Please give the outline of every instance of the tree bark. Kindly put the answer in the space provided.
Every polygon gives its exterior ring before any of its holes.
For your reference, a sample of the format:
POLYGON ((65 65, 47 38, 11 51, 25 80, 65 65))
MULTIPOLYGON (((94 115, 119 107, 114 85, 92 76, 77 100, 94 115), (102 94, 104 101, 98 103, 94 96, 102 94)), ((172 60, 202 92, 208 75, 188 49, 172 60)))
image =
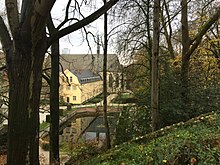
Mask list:
POLYGON ((50 128, 50 164, 57 165, 61 164, 60 163, 59 154, 59 41, 53 43, 51 49, 52 52, 51 57, 51 74, 50 93, 50 115, 51 119, 50 128))
POLYGON ((39 143, 38 139, 39 135, 39 106, 40 100, 41 80, 42 70, 41 70, 44 58, 44 54, 46 47, 46 43, 42 39, 41 43, 36 45, 36 49, 32 50, 28 45, 21 44, 21 41, 17 40, 13 40, 16 46, 14 52, 12 47, 6 56, 14 57, 7 60, 8 71, 9 75, 9 110, 8 133, 8 150, 7 163, 11 165, 24 164, 39 164, 39 143))
POLYGON ((181 4, 182 8, 181 13, 182 33, 182 56, 181 73, 181 83, 182 89, 181 93, 182 99, 183 109, 185 113, 187 111, 189 107, 188 90, 188 84, 189 64, 190 56, 186 54, 190 48, 189 27, 188 29, 188 4, 187 0, 182 0, 181 4))
MULTIPOLYGON (((50 164, 54 165, 58 165, 60 164, 59 151, 59 40, 55 42, 54 42, 51 47, 51 67, 50 86, 50 132, 50 164)), ((48 20, 48 28, 51 35, 55 33, 57 30, 53 24, 51 16, 50 17, 48 20)))
POLYGON ((152 60, 152 64, 151 89, 151 104, 152 130, 154 131, 158 129, 159 129, 159 122, 160 124, 159 117, 159 80, 158 65, 159 49, 159 45, 160 27, 160 19, 159 21, 160 15, 160 0, 154 0, 153 19, 153 35, 152 60))
MULTIPOLYGON (((107 12, 105 12, 104 15, 104 50, 103 57, 104 55, 103 62, 103 110, 104 114, 103 112, 104 121, 106 136, 106 146, 109 150, 111 147, 111 142, 109 126, 107 114, 107 55, 108 41, 107 36, 108 38, 107 25, 108 27, 107 18, 107 12)), ((106 4, 106 0, 104 0, 104 4, 106 4)))

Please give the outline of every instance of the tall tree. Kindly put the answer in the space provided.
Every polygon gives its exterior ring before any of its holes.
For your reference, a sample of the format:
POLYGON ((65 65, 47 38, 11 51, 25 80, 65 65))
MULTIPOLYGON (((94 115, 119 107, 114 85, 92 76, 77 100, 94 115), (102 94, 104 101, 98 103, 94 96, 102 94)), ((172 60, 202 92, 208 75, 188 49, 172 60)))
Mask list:
POLYGON ((189 28, 188 25, 188 1, 186 0, 182 0, 181 5, 182 6, 181 15, 182 33, 182 58, 181 73, 182 93, 181 91, 183 104, 184 106, 184 110, 187 110, 188 104, 189 103, 187 94, 188 94, 187 90, 188 84, 188 78, 189 60, 190 56, 187 55, 187 51, 189 50, 190 46, 189 28))
POLYGON ((187 112, 188 109, 189 111, 189 105, 190 101, 188 97, 189 88, 188 90, 189 82, 189 73, 190 59, 195 50, 196 50, 201 42, 203 37, 207 32, 212 25, 220 18, 220 6, 217 6, 216 8, 216 12, 210 17, 208 21, 204 23, 202 27, 195 36, 194 38, 190 38, 189 34, 188 19, 188 1, 186 0, 182 0, 181 3, 182 8, 181 13, 182 34, 182 42, 181 40, 182 46, 182 54, 181 73, 181 83, 182 87, 181 94, 182 96, 183 110, 187 112))
POLYGON ((152 67, 151 80, 151 100, 152 126, 152 130, 154 131, 158 129, 159 127, 159 86, 159 73, 158 64, 159 50, 159 46, 160 28, 160 0, 154 0, 153 13, 153 35, 152 60, 152 64, 151 69, 152 67))
POLYGON ((46 24, 48 16, 56 0, 36 1, 23 0, 22 3, 20 16, 19 13, 17 0, 6 0, 5 3, 7 11, 8 22, 10 29, 7 28, 6 24, 0 16, 0 39, 6 56, 9 81, 9 112, 8 135, 8 147, 7 164, 13 165, 22 164, 39 164, 39 109, 42 73, 42 66, 45 53, 50 45, 62 37, 92 22, 113 6, 119 0, 111 0, 89 16, 67 27, 62 29, 48 37, 46 34, 46 24))
MULTIPOLYGON (((104 48, 103 57, 104 55, 103 62, 103 113, 104 121, 106 136, 106 146, 109 150, 111 147, 111 142, 109 126, 107 114, 107 83, 107 61, 108 45, 108 23, 107 12, 105 12, 104 15, 104 48)), ((104 4, 106 4, 106 0, 102 0, 104 1, 104 4)))
MULTIPOLYGON (((59 152, 59 40, 56 40, 51 46, 51 65, 50 92, 50 142, 50 164, 57 165, 61 164, 60 163, 59 152)), ((50 32, 50 34, 53 34, 58 31, 57 30, 54 25, 52 21, 52 20, 51 16, 48 20, 48 28, 50 32)))

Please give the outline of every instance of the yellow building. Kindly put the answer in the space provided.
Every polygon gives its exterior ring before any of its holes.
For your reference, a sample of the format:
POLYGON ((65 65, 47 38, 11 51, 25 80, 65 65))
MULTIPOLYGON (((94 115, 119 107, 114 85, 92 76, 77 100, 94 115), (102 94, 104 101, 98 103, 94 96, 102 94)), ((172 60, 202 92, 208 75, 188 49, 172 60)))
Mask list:
MULTIPOLYGON (((73 69, 78 71, 89 70, 101 76, 102 78, 103 72, 103 55, 97 54, 90 55, 84 54, 61 54, 60 57, 60 63, 62 66, 63 70, 67 70, 65 69, 71 70, 73 69)), ((116 54, 108 54, 107 57, 107 74, 108 92, 111 93, 116 93, 123 90, 122 84, 123 82, 122 77, 122 67, 116 54)))
MULTIPOLYGON (((86 54, 60 54, 60 72, 64 72, 60 76, 60 100, 74 104, 80 104, 87 100, 92 98, 97 95, 101 93, 102 88, 103 62, 103 55, 97 54, 90 55, 86 54), (82 74, 90 72, 90 78, 87 74, 86 77, 82 77, 82 74), (99 76, 99 79, 94 79, 94 76, 99 76), (68 82, 67 80, 68 77, 68 82)), ((124 84, 126 80, 125 79, 122 72, 122 67, 116 54, 108 54, 107 59, 108 57, 107 70, 107 77, 108 93, 117 93, 126 90, 124 84)), ((50 71, 48 68, 50 68, 51 59, 49 55, 45 60, 44 65, 44 69, 45 71, 44 73, 49 79, 50 71)), ((42 88, 42 97, 48 98, 49 92, 49 88, 47 83, 43 83, 42 88)))
POLYGON ((62 75, 60 77, 60 95, 63 101, 68 103, 75 104, 81 104, 85 101, 101 93, 102 91, 102 81, 100 76, 96 74, 89 70, 79 71, 66 69, 62 75))

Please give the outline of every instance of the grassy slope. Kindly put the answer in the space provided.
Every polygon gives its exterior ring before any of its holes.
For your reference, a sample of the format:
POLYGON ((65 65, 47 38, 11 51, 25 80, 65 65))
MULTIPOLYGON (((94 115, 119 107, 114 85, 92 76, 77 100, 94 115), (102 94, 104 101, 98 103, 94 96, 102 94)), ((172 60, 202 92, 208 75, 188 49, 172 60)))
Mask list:
POLYGON ((148 134, 145 136, 135 139, 131 142, 120 145, 105 153, 97 156, 80 164, 95 165, 101 164, 110 165, 118 165, 122 164, 135 165, 154 165, 169 164, 173 165, 184 164, 200 164, 205 165, 203 164, 211 165, 220 164, 220 115, 214 113, 210 114, 207 114, 190 120, 184 123, 179 123, 175 125, 164 128, 156 132, 148 134))

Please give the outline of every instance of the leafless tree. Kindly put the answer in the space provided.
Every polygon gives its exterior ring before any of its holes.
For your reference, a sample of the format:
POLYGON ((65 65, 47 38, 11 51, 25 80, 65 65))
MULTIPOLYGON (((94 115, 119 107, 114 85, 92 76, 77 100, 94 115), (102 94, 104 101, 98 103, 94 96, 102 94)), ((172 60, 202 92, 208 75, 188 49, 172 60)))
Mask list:
POLYGON ((21 8, 20 15, 17 0, 5 0, 5 6, 7 10, 7 17, 9 28, 7 27, 5 22, 1 16, 0 19, 0 38, 4 51, 6 55, 8 76, 9 78, 9 103, 8 146, 7 164, 13 165, 22 164, 39 164, 39 148, 39 109, 42 73, 42 67, 45 54, 49 46, 55 42, 60 38, 87 25, 99 17, 116 3, 119 0, 111 0, 92 14, 62 29, 58 28, 57 32, 48 36, 46 34, 46 25, 48 17, 55 2, 55 0, 41 1, 35 1, 23 0, 21 3, 21 8))

